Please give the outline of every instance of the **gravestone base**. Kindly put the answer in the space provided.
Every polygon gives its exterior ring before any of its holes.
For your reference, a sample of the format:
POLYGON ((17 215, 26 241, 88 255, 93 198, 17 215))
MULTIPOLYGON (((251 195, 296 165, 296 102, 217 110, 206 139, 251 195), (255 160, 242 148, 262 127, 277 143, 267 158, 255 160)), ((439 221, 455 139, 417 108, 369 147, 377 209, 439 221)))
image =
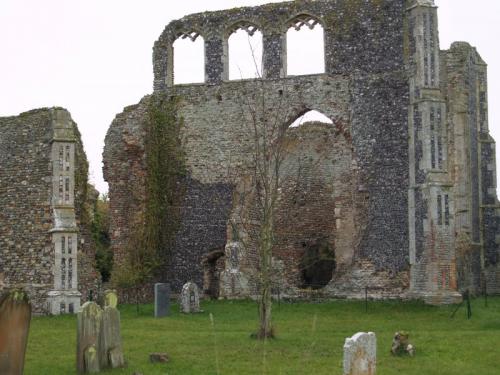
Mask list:
POLYGON ((80 309, 81 297, 81 293, 77 291, 61 291, 55 290, 47 293, 47 307, 48 313, 52 315, 71 314, 76 314, 80 309))

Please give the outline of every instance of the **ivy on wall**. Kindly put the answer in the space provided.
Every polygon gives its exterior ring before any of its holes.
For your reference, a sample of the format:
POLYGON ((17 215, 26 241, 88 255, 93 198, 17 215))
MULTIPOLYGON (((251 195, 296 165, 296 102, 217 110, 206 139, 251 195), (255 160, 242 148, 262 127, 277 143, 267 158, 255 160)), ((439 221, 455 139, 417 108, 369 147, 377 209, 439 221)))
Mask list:
POLYGON ((183 180, 186 175, 185 156, 180 137, 180 132, 183 125, 183 118, 179 117, 177 111, 179 103, 179 98, 174 96, 154 95, 149 103, 145 142, 146 158, 146 196, 145 219, 144 246, 154 249, 163 262, 168 261, 169 251, 173 245, 174 238, 180 223, 180 202, 184 196, 184 187, 183 180))
POLYGON ((112 281, 115 286, 127 290, 134 289, 136 302, 140 300, 140 291, 142 287, 157 275, 158 271, 168 265, 172 248, 175 242, 175 236, 180 224, 181 204, 185 191, 184 177, 186 176, 185 157, 180 137, 180 132, 183 125, 183 120, 178 114, 179 98, 162 95, 155 95, 150 98, 145 119, 145 163, 146 169, 144 210, 138 213, 134 220, 136 224, 134 230, 130 235, 124 261, 117 264, 112 273, 112 281))

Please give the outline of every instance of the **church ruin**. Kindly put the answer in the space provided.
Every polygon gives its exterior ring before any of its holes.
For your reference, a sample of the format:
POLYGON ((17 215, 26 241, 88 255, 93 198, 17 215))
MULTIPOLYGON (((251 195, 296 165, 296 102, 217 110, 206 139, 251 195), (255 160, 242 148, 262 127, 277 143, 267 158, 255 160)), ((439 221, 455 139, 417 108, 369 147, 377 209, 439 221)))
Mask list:
POLYGON ((283 187, 277 220, 275 249, 276 287, 281 294, 295 299, 313 293, 328 297, 360 298, 369 287, 371 296, 381 298, 419 298, 431 303, 450 303, 460 300, 460 291, 499 293, 500 289, 499 254, 499 205, 496 194, 495 144, 488 131, 487 68, 477 51, 465 42, 454 43, 448 51, 439 49, 437 9, 432 0, 304 0, 190 15, 169 24, 154 45, 154 92, 116 117, 107 134, 104 155, 104 173, 109 185, 112 245, 117 263, 125 257, 134 230, 144 224, 148 176, 152 173, 147 164, 150 103, 160 96, 178 102, 171 119, 183 122, 178 135, 185 160, 186 173, 181 182, 178 225, 159 281, 170 282, 177 293, 186 281, 195 281, 214 297, 234 298, 255 296, 258 288, 255 250, 242 247, 232 219, 246 207, 241 195, 250 155, 247 151, 248 136, 244 132, 245 119, 241 114, 241 99, 262 91, 270 104, 285 97, 289 119, 281 125, 288 128, 287 173, 301 175, 296 185, 283 187), (295 77, 287 74, 287 29, 323 28, 325 72, 295 77), (252 34, 259 29, 263 36, 262 78, 229 81, 228 37, 241 28, 252 34), (174 85, 174 42, 180 38, 204 41, 205 83, 174 85), (289 128, 296 119, 313 110, 323 113, 332 123, 311 123, 289 128), (239 171, 240 181, 229 177, 228 171, 239 171))

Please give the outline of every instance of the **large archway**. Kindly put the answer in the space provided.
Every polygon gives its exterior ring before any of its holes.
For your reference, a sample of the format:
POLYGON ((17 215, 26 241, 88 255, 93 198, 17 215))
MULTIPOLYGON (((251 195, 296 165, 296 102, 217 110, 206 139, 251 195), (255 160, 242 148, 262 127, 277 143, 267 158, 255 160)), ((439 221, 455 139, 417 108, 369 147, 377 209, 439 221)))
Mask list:
POLYGON ((303 110, 289 122, 285 140, 285 154, 281 174, 283 182, 280 191, 280 202, 276 216, 276 239, 275 254, 284 263, 286 282, 298 288, 317 289, 325 287, 334 278, 338 263, 343 264, 352 259, 353 227, 353 213, 355 209, 352 197, 355 184, 352 167, 352 145, 350 139, 330 117, 317 110, 303 110))

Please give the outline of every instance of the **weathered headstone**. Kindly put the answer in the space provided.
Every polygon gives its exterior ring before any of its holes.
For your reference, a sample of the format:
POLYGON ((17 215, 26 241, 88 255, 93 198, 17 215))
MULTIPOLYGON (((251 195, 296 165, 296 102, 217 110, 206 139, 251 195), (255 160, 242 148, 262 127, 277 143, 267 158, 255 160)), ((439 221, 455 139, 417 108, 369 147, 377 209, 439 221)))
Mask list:
POLYGON ((376 375, 376 337, 374 333, 370 332, 368 333, 360 332, 350 338, 346 338, 344 346, 344 359, 343 364, 344 370, 343 375, 376 375))
POLYGON ((155 302, 154 309, 154 314, 155 318, 164 317, 170 314, 170 285, 165 283, 156 283, 154 286, 154 298, 155 302))
POLYGON ((77 371, 80 373, 97 373, 100 369, 99 359, 100 333, 102 322, 102 310, 95 302, 86 302, 81 308, 77 315, 77 371))
POLYGON ((31 305, 26 292, 16 290, 4 294, 0 299, 0 374, 13 375, 22 375, 24 367, 24 361, 31 317, 31 305))
POLYGON ((104 307, 108 307, 108 306, 112 307, 117 308, 118 303, 118 299, 116 290, 106 290, 104 293, 104 307))
MULTIPOLYGON (((100 366, 102 368, 115 368, 124 367, 125 363, 123 355, 120 326, 120 314, 116 307, 110 306, 105 306, 102 316, 102 323, 100 333, 99 358, 100 366)), ((117 301, 116 297, 113 301, 117 301)))
POLYGON ((394 355, 398 355, 407 354, 412 357, 415 355, 416 351, 414 346, 410 343, 409 338, 409 333, 402 331, 400 332, 396 332, 394 336, 391 349, 391 353, 394 355))
POLYGON ((199 292, 198 288, 196 284, 192 282, 187 282, 183 287, 181 293, 181 313, 195 313, 200 312, 199 299, 199 292))
POLYGON ((120 329, 120 314, 116 307, 118 299, 115 291, 105 291, 105 307, 103 311, 95 302, 88 302, 84 304, 78 314, 77 349, 77 368, 79 373, 95 373, 106 368, 116 368, 125 366, 123 354, 120 329))

